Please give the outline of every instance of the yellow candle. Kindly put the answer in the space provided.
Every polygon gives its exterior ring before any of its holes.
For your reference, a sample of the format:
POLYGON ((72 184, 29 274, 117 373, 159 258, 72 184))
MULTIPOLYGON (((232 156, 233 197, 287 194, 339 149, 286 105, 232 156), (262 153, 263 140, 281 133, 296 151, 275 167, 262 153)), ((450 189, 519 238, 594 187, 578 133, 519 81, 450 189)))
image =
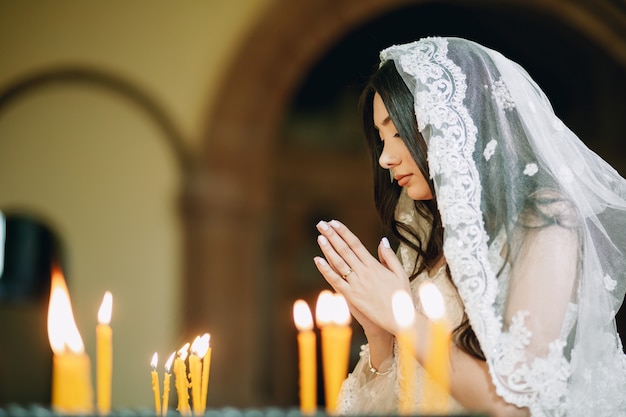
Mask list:
POLYGON ((159 379, 157 370, 158 358, 158 354, 155 352, 152 358, 151 363, 152 370, 151 375, 152 388, 154 396, 155 412, 155 416, 161 414, 161 407, 160 388, 159 379))
POLYGON ((313 331, 313 320, 310 308, 304 300, 298 300, 294 303, 293 310, 294 321, 298 332, 297 338, 299 353, 299 375, 300 397, 300 409, 303 414, 314 414, 317 408, 316 340, 315 334, 313 331))
POLYGON ((202 359, 202 373, 201 396, 201 412, 203 415, 206 409, 206 405, 210 372, 211 360, 211 355, 212 351, 210 345, 210 336, 208 333, 204 333, 201 338, 202 343, 201 343, 199 355, 202 359))
POLYGON ((91 383, 90 362, 88 357, 84 352, 84 345, 74 319, 68 290, 61 270, 55 266, 52 271, 50 300, 47 321, 48 334, 53 356, 52 385, 52 409, 61 414, 69 415, 80 414, 89 414, 93 412, 93 389, 91 383))
POLYGON ((171 367, 175 357, 176 352, 173 352, 168 359, 165 364, 165 369, 163 389, 163 398, 161 415, 166 417, 168 410, 168 406, 170 390, 171 367))
POLYGON ((200 349, 201 339, 198 335, 194 340, 191 346, 191 353, 189 357, 189 373, 191 382, 192 402, 194 415, 199 416, 201 413, 202 406, 201 401, 201 385, 202 365, 200 357, 198 355, 198 350, 200 349))
POLYGON ((98 313, 98 324, 96 330, 97 377, 97 407, 99 415, 104 415, 109 414, 111 407, 112 362, 112 330, 109 324, 111 319, 112 311, 112 294, 107 291, 104 295, 102 303, 98 313))
POLYGON ((399 379, 400 383, 398 412, 402 415, 408 415, 415 414, 415 360, 413 355, 414 351, 414 343, 411 328, 415 315, 415 309, 410 295, 405 291, 399 291, 393 294, 392 303, 393 313, 399 330, 397 336, 397 340, 399 351, 399 379))
POLYGON ((185 361, 188 355, 189 343, 186 343, 178 352, 178 356, 174 362, 174 372, 176 381, 175 384, 177 390, 178 400, 177 409, 181 415, 190 415, 189 399, 189 395, 188 391, 189 387, 189 382, 187 376, 187 371, 185 361))
POLYGON ((437 414, 447 414, 449 410, 449 354, 451 338, 450 328, 445 320, 445 307, 442 295, 434 284, 430 283, 420 285, 420 297, 424 311, 430 321, 429 325, 427 349, 425 355, 424 368, 428 375, 424 382, 424 403, 423 412, 437 414))
POLYGON ((352 330, 349 325, 350 321, 350 313, 344 297, 339 294, 323 291, 318 298, 318 303, 316 307, 317 321, 320 327, 322 343, 322 367, 324 375, 324 380, 326 408, 327 413, 336 414, 338 396, 341 386, 347 375, 348 371, 350 344, 352 330))
POLYGON ((91 414, 93 410, 92 398, 93 394, 91 383, 90 362, 88 356, 84 353, 74 353, 54 354, 53 359, 52 398, 52 408, 58 413, 64 415, 72 415, 91 414))

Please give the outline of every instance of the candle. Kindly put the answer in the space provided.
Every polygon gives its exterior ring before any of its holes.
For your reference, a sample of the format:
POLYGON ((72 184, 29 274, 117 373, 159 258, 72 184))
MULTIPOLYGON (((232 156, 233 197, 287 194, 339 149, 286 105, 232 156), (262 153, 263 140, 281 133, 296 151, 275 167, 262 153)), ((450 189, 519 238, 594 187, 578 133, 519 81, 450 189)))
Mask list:
POLYGON ((451 335, 449 327, 445 320, 445 307, 443 298, 437 287, 431 283, 425 283, 420 286, 419 291, 423 309, 429 320, 428 342, 424 362, 424 367, 430 378, 425 378, 424 385, 424 412, 438 414, 447 414, 449 398, 449 354, 451 335))
POLYGON ((152 388, 154 394, 155 416, 161 414, 161 410, 160 387, 158 374, 157 370, 158 358, 158 354, 155 352, 152 358, 151 363, 152 370, 151 374, 152 388))
POLYGON ((200 340, 200 336, 197 336, 191 344, 191 352, 189 356, 189 372, 194 416, 199 414, 201 406, 200 400, 201 390, 201 376, 202 366, 201 361, 196 352, 200 340))
POLYGON ((316 309, 317 322, 321 332, 322 344, 322 366, 324 377, 326 408, 327 413, 332 414, 336 413, 338 395, 343 381, 347 377, 349 360, 350 342, 352 331, 349 325, 350 321, 350 312, 344 297, 339 294, 334 294, 326 290, 321 292, 318 298, 316 309))
POLYGON ((189 357, 189 365, 191 381, 192 401, 194 415, 198 416, 204 413, 203 407, 202 396, 202 360, 208 348, 208 339, 197 336, 194 340, 191 346, 191 354, 189 357))
POLYGON ((415 360, 413 356, 414 348, 414 343, 411 328, 415 315, 415 309, 410 295, 405 291, 396 291, 392 297, 392 307, 395 320, 398 327, 397 341, 399 350, 399 372, 400 376, 399 381, 400 385, 398 410, 400 415, 409 415, 415 412, 414 408, 415 398, 414 394, 415 386, 415 360))
POLYGON ((61 414, 69 415, 80 414, 89 414, 93 412, 93 391, 91 383, 90 364, 89 358, 84 351, 84 345, 74 319, 68 290, 61 270, 56 266, 52 270, 50 300, 47 321, 48 336, 53 354, 52 385, 52 409, 61 414))
POLYGON ((188 353, 190 343, 186 343, 178 352, 178 357, 175 359, 174 364, 175 384, 178 397, 178 402, 177 409, 181 415, 189 415, 190 413, 188 387, 189 389, 189 382, 187 376, 187 371, 185 363, 188 353))
POLYGON ((99 415, 104 415, 109 414, 111 407, 112 362, 112 330, 109 324, 111 319, 112 311, 112 295, 108 290, 104 295, 98 314, 98 324, 96 330, 97 377, 97 407, 99 415))
POLYGON ((168 406, 170 389, 171 367, 175 357, 176 353, 177 352, 173 352, 168 359, 165 364, 165 369, 163 389, 163 395, 162 410, 161 412, 162 416, 166 416, 168 411, 168 406))
POLYGON ((313 320, 310 308, 304 300, 298 300, 294 303, 293 310, 293 314, 294 320, 298 333, 297 339, 299 352, 299 374, 300 396, 300 409, 303 414, 314 414, 317 408, 317 397, 316 352, 316 337, 313 331, 313 320))
POLYGON ((200 351, 200 356, 203 362, 202 369, 201 401, 201 411, 204 415, 206 408, 210 370, 211 362, 211 356, 212 350, 210 346, 210 334, 206 333, 202 335, 201 340, 202 340, 201 349, 205 349, 204 355, 200 351))

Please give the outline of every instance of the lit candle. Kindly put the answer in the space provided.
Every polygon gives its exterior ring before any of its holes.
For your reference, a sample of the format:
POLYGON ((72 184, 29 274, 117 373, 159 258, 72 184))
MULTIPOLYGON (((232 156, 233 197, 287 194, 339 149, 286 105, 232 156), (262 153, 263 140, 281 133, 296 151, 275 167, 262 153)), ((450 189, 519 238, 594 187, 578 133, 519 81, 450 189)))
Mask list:
POLYGON ((98 324, 96 330, 97 377, 97 407, 99 415, 104 415, 109 414, 111 407, 112 362, 112 331, 110 324, 112 313, 112 295, 108 290, 104 295, 98 314, 98 324))
POLYGON ((89 414, 93 412, 93 390, 91 382, 90 363, 88 356, 84 353, 84 345, 74 319, 68 291, 64 278, 60 269, 55 266, 52 271, 50 300, 47 321, 48 334, 53 356, 52 385, 52 408, 60 414, 70 415, 79 414, 89 414))
POLYGON ((162 416, 167 416, 170 390, 171 367, 175 357, 176 353, 177 352, 173 352, 168 359, 165 364, 164 384, 163 391, 163 395, 162 410, 161 412, 162 416))
POLYGON ((155 352, 152 358, 151 363, 152 370, 151 374, 152 388, 154 394, 155 416, 161 414, 161 407, 160 390, 159 379, 157 370, 158 360, 158 354, 155 352))
POLYGON ((175 359, 174 364, 175 384, 178 397, 178 402, 177 409, 181 415, 189 415, 190 413, 188 387, 189 389, 189 382, 187 376, 187 371, 185 361, 188 355, 189 343, 186 343, 178 352, 178 357, 175 359))
POLYGON ((424 412, 436 414, 447 414, 449 398, 449 353, 451 338, 451 333, 448 325, 445 320, 445 307, 443 298, 437 287, 431 283, 425 283, 420 286, 419 293, 424 312, 429 319, 428 343, 424 363, 424 368, 430 378, 425 378, 424 385, 424 412))
POLYGON ((203 363, 202 368, 202 374, 201 397, 201 411, 203 415, 206 409, 206 404, 208 392, 208 388, 210 372, 211 360, 211 356, 212 350, 210 346, 210 334, 206 333, 202 335, 201 340, 202 340, 201 349, 206 349, 202 357, 202 352, 200 352, 203 363))
POLYGON ((191 345, 189 359, 189 375, 190 379, 192 403, 194 415, 199 415, 199 411, 201 406, 200 402, 201 384, 201 361, 197 354, 196 350, 200 339, 197 335, 191 345))
POLYGON ((322 343, 322 356, 326 405, 326 411, 330 414, 336 413, 338 395, 342 384, 347 376, 349 360, 350 342, 352 331, 350 325, 350 312, 344 297, 339 294, 334 294, 326 290, 321 292, 318 298, 316 309, 316 319, 321 332, 322 343))
POLYGON ((208 339, 197 336, 194 340, 191 346, 191 353, 189 357, 189 365, 191 381, 192 401, 194 415, 198 416, 204 413, 202 401, 202 360, 208 348, 208 339))
POLYGON ((295 324, 298 331, 297 339, 299 352, 299 374, 300 396, 300 409, 303 414, 314 414, 317 408, 317 401, 316 348, 316 337, 313 328, 313 320, 310 308, 304 300, 298 300, 294 303, 293 310, 293 315, 295 324))
POLYGON ((397 341, 399 350, 399 371, 400 375, 399 382, 400 385, 398 410, 400 415, 409 415, 415 413, 414 407, 415 399, 414 393, 415 387, 415 360, 413 355, 414 349, 414 343, 411 328, 415 315, 415 309, 410 295, 405 291, 396 291, 392 297, 392 307, 395 320, 398 327, 397 341))

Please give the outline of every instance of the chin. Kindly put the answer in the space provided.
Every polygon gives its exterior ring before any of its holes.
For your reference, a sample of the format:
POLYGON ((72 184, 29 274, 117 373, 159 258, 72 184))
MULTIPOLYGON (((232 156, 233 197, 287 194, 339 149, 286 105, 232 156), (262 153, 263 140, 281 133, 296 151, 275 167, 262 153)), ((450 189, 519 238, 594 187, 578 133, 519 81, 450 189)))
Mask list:
POLYGON ((418 201, 427 201, 432 200, 432 195, 429 188, 425 189, 427 190, 421 189, 417 190, 415 189, 409 188, 405 191, 407 191, 407 195, 413 200, 418 201))

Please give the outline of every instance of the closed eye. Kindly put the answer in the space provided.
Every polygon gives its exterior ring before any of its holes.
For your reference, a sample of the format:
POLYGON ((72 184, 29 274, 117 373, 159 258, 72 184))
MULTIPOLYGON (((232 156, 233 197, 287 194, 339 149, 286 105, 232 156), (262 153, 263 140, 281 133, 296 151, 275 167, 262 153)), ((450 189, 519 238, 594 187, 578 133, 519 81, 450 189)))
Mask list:
MULTIPOLYGON (((391 136, 394 138, 401 138, 400 134, 396 132, 391 136)), ((386 141, 385 140, 383 136, 381 135, 379 135, 381 143, 382 142, 386 141)))

